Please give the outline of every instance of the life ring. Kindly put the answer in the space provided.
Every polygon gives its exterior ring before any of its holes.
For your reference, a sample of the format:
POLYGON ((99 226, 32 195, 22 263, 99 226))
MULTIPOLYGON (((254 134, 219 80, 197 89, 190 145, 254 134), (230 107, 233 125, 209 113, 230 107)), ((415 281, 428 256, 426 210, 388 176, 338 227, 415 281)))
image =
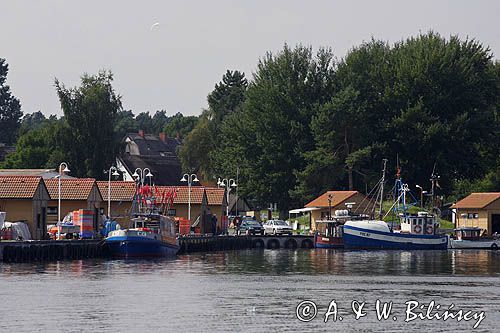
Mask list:
POLYGON ((429 224, 426 228, 426 233, 429 234, 433 234, 434 230, 432 226, 430 225, 429 224))
POLYGON ((491 249, 494 250, 498 250, 498 245, 495 243, 494 242, 491 246, 491 249))
POLYGON ((421 227, 419 225, 415 225, 417 226, 414 226, 414 232, 416 233, 420 233, 421 231, 421 227))

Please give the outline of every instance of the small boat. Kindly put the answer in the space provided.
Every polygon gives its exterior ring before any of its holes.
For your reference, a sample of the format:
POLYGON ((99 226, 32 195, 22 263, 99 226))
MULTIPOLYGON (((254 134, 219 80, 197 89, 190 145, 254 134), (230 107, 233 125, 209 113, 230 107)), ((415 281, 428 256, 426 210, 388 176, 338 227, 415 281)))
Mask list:
POLYGON ((331 248, 335 249, 344 248, 343 235, 343 226, 346 220, 354 218, 349 214, 349 210, 336 210, 333 217, 331 217, 325 220, 317 220, 316 223, 318 225, 318 229, 314 237, 314 248, 331 248))
POLYGON ((500 246, 500 239, 492 237, 487 237, 481 236, 483 229, 476 227, 464 227, 455 229, 455 239, 450 239, 450 248, 455 249, 488 249, 497 250, 500 246))
POLYGON ((109 231, 105 240, 105 245, 110 254, 114 257, 127 258, 142 258, 175 256, 180 249, 176 235, 176 224, 174 220, 164 214, 170 207, 176 194, 175 190, 161 195, 155 187, 151 188, 147 185, 140 186, 138 183, 132 207, 131 227, 124 229, 115 224, 116 230, 109 231))
POLYGON ((401 230, 396 231, 391 228, 388 223, 378 220, 370 220, 348 221, 344 224, 344 244, 346 248, 353 249, 387 249, 416 250, 447 249, 448 245, 448 237, 445 235, 440 235, 436 234, 436 230, 439 224, 436 221, 436 216, 421 211, 418 215, 407 215, 401 216, 401 230))
POLYGON ((125 229, 119 229, 110 231, 105 241, 106 246, 113 257, 128 258, 139 258, 162 257, 175 256, 179 250, 178 242, 176 238, 175 227, 175 222, 168 217, 160 214, 151 213, 139 215, 132 219, 133 223, 133 228, 125 229))
POLYGON ((380 205, 379 220, 371 219, 367 219, 347 221, 344 225, 343 229, 344 247, 348 249, 386 249, 415 250, 448 249, 448 236, 444 235, 440 235, 436 233, 439 226, 436 216, 425 212, 418 212, 418 214, 408 214, 406 206, 406 194, 409 190, 408 185, 403 183, 400 177, 399 166, 395 186, 396 192, 395 201, 391 209, 397 205, 397 211, 402 206, 402 213, 398 214, 400 221, 400 229, 396 230, 382 219, 382 209, 383 187, 385 180, 385 159, 382 175, 380 182, 380 192, 378 198, 380 205))

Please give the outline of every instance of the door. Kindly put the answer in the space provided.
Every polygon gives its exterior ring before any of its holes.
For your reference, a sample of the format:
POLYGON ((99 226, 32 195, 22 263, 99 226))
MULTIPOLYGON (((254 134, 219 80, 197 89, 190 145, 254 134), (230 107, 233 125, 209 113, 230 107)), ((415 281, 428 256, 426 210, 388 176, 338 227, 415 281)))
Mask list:
POLYGON ((500 234, 500 214, 493 214, 491 215, 492 219, 492 234, 500 234))

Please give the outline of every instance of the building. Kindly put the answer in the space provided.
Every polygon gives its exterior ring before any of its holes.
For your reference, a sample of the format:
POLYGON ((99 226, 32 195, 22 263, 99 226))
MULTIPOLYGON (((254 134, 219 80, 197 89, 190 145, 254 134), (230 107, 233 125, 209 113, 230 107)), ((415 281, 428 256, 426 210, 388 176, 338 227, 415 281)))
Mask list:
MULTIPOLYGON (((56 169, 0 169, 0 176, 34 176, 41 177, 44 179, 48 179, 57 177, 59 175, 56 169)), ((70 176, 64 173, 63 172, 62 178, 75 178, 70 176)))
MULTIPOLYGON (((80 209, 92 210, 94 214, 94 228, 97 232, 100 221, 100 215, 105 212, 101 210, 103 199, 96 182, 94 178, 80 178, 64 179, 61 179, 61 219, 63 219, 69 212, 80 209)), ((47 222, 53 224, 57 223, 58 215, 58 197, 59 199, 58 185, 59 179, 47 179, 45 182, 47 188, 50 196, 50 200, 47 207, 47 222)))
POLYGON ((28 225, 32 239, 42 239, 46 238, 46 225, 47 209, 50 198, 49 193, 46 187, 45 183, 41 177, 29 176, 0 176, 0 211, 6 212, 6 217, 8 221, 13 222, 19 221, 24 222, 28 225))
POLYGON ((455 224, 457 228, 462 227, 478 227, 485 230, 487 235, 500 234, 500 192, 491 192, 489 193, 473 193, 453 205, 452 208, 455 212, 455 224))
POLYGON ((129 226, 132 203, 136 192, 136 183, 133 181, 111 181, 111 186, 108 192, 108 181, 98 181, 96 182, 103 199, 102 207, 104 208, 104 212, 107 216, 108 212, 107 208, 108 206, 108 193, 110 192, 110 201, 111 217, 119 223, 123 227, 129 226))
POLYGON ((165 133, 162 133, 158 136, 150 134, 145 134, 142 130, 137 133, 128 133, 123 140, 125 146, 123 152, 117 160, 117 167, 122 172, 124 181, 133 181, 134 177, 132 176, 137 168, 143 169, 148 168, 153 175, 152 179, 152 183, 160 186, 183 185, 180 181, 182 174, 181 164, 177 154, 177 148, 181 143, 179 139, 166 137, 165 133))
POLYGON ((332 216, 336 210, 343 210, 348 209, 347 203, 352 204, 352 213, 369 213, 370 208, 373 208, 374 203, 364 195, 357 191, 327 191, 304 206, 310 213, 310 224, 311 230, 316 230, 316 221, 328 218, 330 211, 330 206, 332 216), (329 198, 331 202, 330 204, 329 198))

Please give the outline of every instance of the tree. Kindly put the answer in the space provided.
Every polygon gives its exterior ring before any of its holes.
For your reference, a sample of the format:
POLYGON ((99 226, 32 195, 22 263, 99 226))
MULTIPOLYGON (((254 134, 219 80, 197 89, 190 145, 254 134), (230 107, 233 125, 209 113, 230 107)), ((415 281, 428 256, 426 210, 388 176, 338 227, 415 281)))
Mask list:
POLYGON ((55 83, 56 88, 69 130, 67 134, 66 143, 70 143, 64 147, 73 174, 79 177, 91 177, 99 179, 104 179, 103 170, 107 170, 114 162, 118 151, 118 147, 115 137, 113 125, 117 114, 121 107, 120 96, 115 94, 112 84, 113 76, 111 72, 102 71, 95 75, 82 75, 81 80, 81 86, 68 89, 56 79, 55 83))
POLYGON ((142 112, 137 115, 135 119, 138 125, 138 128, 145 131, 145 133, 151 133, 153 130, 153 121, 149 113, 147 112, 142 112))
MULTIPOLYGON (((245 137, 245 142, 239 141, 234 146, 226 145, 231 150, 241 154, 243 168, 241 174, 245 181, 241 183, 241 192, 253 196, 262 204, 277 202, 282 214, 294 203, 291 193, 297 184, 297 172, 304 169, 306 165, 304 154, 314 148, 314 140, 309 126, 317 103, 323 103, 331 98, 335 86, 332 50, 322 49, 313 57, 312 49, 298 45, 294 50, 285 45, 284 49, 275 55, 269 53, 259 61, 253 82, 248 87, 242 113, 236 116, 241 123, 242 132, 237 132, 245 137)), ((234 137, 233 128, 225 125, 220 132, 222 137, 234 137)), ((235 155, 226 155, 227 159, 235 155)))
POLYGON ((183 116, 182 113, 176 113, 175 115, 169 118, 167 123, 164 128, 164 131, 168 137, 175 137, 179 136, 180 139, 184 138, 192 131, 199 119, 197 116, 183 116))
POLYGON ((34 129, 41 128, 47 119, 41 111, 38 111, 33 113, 24 115, 22 119, 19 131, 20 136, 21 135, 29 131, 29 130, 34 129))
POLYGON ((120 143, 124 136, 128 133, 135 133, 139 131, 139 126, 136 120, 135 120, 133 112, 129 110, 122 110, 117 112, 116 119, 114 125, 114 130, 117 139, 120 143))
POLYGON ((221 147, 227 139, 226 132, 223 136, 220 128, 226 117, 238 112, 244 100, 248 83, 243 72, 227 70, 220 82, 216 84, 214 89, 207 97, 209 109, 204 112, 193 131, 189 134, 180 150, 180 155, 183 165, 186 170, 195 170, 204 178, 211 178, 219 176, 225 176, 236 173, 236 165, 229 166, 227 161, 235 161, 232 155, 226 156, 221 147), (198 149, 201 145, 205 149, 198 149))
POLYGON ((8 144, 12 144, 16 141, 21 118, 22 116, 21 105, 18 99, 11 94, 10 87, 6 84, 6 80, 8 72, 8 65, 4 59, 0 58, 0 129, 1 127, 0 136, 0 142, 8 144))

